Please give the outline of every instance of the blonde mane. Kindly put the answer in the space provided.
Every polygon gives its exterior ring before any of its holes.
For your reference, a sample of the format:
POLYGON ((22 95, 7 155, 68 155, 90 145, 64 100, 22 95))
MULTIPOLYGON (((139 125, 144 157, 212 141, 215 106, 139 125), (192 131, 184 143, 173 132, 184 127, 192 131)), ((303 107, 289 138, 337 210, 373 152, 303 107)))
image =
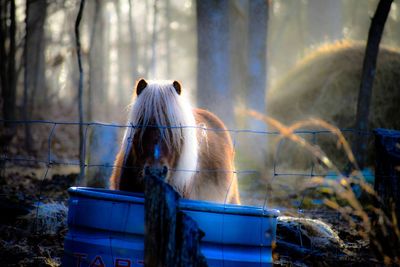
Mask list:
POLYGON ((128 121, 128 125, 132 125, 133 129, 127 128, 123 140, 123 147, 127 149, 131 149, 131 145, 128 141, 128 137, 139 138, 139 143, 143 138, 143 128, 147 126, 153 126, 158 127, 163 140, 170 150, 176 151, 180 154, 177 166, 173 178, 172 185, 182 192, 186 191, 191 183, 197 167, 198 149, 198 143, 196 135, 196 122, 193 114, 193 110, 188 100, 182 96, 177 94, 172 81, 147 81, 147 86, 134 101, 131 106, 128 121))

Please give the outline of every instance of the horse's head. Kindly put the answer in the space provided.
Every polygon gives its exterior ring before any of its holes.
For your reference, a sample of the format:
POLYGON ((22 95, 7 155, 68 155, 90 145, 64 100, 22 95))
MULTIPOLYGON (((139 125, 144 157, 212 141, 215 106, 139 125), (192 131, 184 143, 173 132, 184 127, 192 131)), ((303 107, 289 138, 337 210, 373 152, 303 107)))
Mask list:
POLYGON ((178 167, 180 162, 182 153, 186 150, 190 141, 190 133, 184 127, 188 125, 194 125, 194 121, 191 109, 185 106, 180 99, 181 90, 181 86, 177 81, 169 82, 154 82, 141 79, 136 86, 136 99, 131 111, 131 124, 135 126, 131 151, 134 156, 131 164, 138 169, 137 173, 139 179, 143 179, 144 175, 148 172, 163 178, 168 182, 178 188, 181 187, 172 178, 177 176, 172 174, 178 167))
POLYGON ((143 138, 134 138, 133 147, 134 154, 137 156, 135 164, 140 169, 139 175, 143 177, 144 175, 148 174, 152 174, 169 181, 171 173, 171 170, 175 169, 179 155, 178 151, 171 149, 163 139, 162 134, 157 126, 147 126, 142 129, 143 138))

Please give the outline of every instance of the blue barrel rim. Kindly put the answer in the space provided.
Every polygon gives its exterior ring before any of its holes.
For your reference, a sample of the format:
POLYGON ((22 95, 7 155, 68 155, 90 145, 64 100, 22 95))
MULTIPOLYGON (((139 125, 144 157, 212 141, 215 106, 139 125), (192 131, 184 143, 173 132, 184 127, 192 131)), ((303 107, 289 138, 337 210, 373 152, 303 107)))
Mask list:
POLYGON ((399 130, 383 128, 377 128, 372 131, 376 134, 379 134, 386 137, 396 137, 396 138, 400 137, 400 132, 399 130))
MULTIPOLYGON (((280 215, 280 211, 276 209, 266 209, 261 207, 230 204, 223 204, 205 201, 185 199, 180 199, 179 204, 180 208, 184 210, 203 212, 219 213, 228 214, 264 217, 270 217, 275 218, 280 215)), ((124 191, 85 187, 71 187, 67 190, 70 196, 74 196, 87 197, 101 200, 119 202, 126 202, 140 204, 144 204, 144 195, 141 193, 136 193, 124 191)))

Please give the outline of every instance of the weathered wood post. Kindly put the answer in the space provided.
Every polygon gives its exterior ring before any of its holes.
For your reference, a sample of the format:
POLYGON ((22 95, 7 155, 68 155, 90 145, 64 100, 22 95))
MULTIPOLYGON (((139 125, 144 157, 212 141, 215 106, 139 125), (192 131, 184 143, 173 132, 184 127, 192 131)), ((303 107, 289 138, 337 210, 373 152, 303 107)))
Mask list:
POLYGON ((372 248, 379 260, 385 261, 385 265, 399 265, 400 261, 398 255, 400 255, 400 243, 399 232, 400 224, 399 220, 400 212, 400 131, 384 129, 375 129, 375 151, 376 155, 375 178, 375 183, 374 188, 382 202, 381 210, 386 214, 388 221, 382 220, 381 216, 376 216, 372 217, 372 228, 370 240, 372 248))
POLYGON ((190 217, 179 210, 178 204, 180 197, 178 193, 168 184, 164 182, 165 174, 160 170, 146 170, 145 177, 145 239, 144 243, 145 247, 145 266, 157 267, 172 266, 207 266, 206 261, 200 250, 200 240, 204 234, 198 227, 197 223, 190 217))
POLYGON ((381 129, 377 129, 374 131, 375 135, 376 164, 375 171, 375 183, 374 188, 382 200, 387 209, 391 209, 395 204, 395 210, 398 217, 400 214, 400 131, 381 129))

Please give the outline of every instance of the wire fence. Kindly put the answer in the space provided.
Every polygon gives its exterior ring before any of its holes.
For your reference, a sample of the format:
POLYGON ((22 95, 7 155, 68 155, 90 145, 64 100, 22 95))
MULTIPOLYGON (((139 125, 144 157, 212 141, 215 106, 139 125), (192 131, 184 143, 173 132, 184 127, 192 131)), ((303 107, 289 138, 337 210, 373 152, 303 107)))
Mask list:
MULTIPOLYGON (((340 174, 322 167, 320 163, 313 158, 311 154, 289 140, 281 138, 281 133, 277 131, 260 131, 245 129, 233 130, 211 129, 200 126, 191 127, 203 131, 228 131, 231 135, 235 152, 238 157, 235 170, 217 170, 221 172, 234 172, 238 178, 240 194, 245 204, 260 206, 264 208, 277 208, 283 210, 293 210, 300 216, 311 214, 324 205, 312 189, 300 190, 300 184, 313 177, 323 177, 327 179, 336 179, 340 174), (254 160, 255 155, 264 155, 265 159, 258 161, 254 160), (255 153, 254 149, 260 149, 262 153, 255 153), (247 157, 251 159, 242 159, 247 157)), ((126 166, 114 166, 114 159, 121 142, 123 132, 129 128, 145 127, 138 125, 133 125, 93 122, 82 123, 76 122, 40 120, 22 121, 8 121, 0 120, 0 122, 16 126, 17 140, 3 146, 0 157, 0 166, 2 173, 13 167, 24 169, 38 168, 43 170, 36 193, 37 203, 46 202, 52 198, 45 196, 44 184, 49 178, 63 168, 72 167, 71 172, 79 173, 79 167, 83 167, 87 176, 91 169, 102 168, 108 170, 109 175, 112 169, 117 167, 130 168, 126 166), (107 149, 108 158, 106 162, 98 159, 90 160, 91 145, 94 141, 90 138, 96 128, 109 129, 114 133, 108 143, 94 144, 107 149), (33 139, 38 144, 37 153, 27 153, 24 149, 24 129, 28 124, 31 128, 35 128, 38 135, 33 139), (78 128, 81 124, 84 128, 84 165, 79 162, 78 128), (57 167, 56 171, 52 172, 52 169, 57 167), (19 149, 13 149, 17 145, 19 149), (68 150, 70 146, 75 147, 68 150)), ((330 149, 337 147, 331 131, 323 129, 307 130, 296 130, 294 134, 301 136, 312 144, 330 149)), ((360 132, 353 129, 341 129, 342 133, 350 139, 362 135, 372 136, 371 132, 360 132)), ((342 154, 335 156, 344 171, 348 162, 342 154)), ((215 172, 216 170, 179 170, 175 169, 172 171, 197 172, 215 172)), ((333 211, 334 220, 340 220, 340 214, 333 211)), ((373 178, 372 172, 364 174, 366 178, 373 178)), ((302 231, 299 227, 298 231, 301 241, 302 231)), ((180 127, 161 127, 171 129, 180 127)), ((36 211, 37 217, 39 204, 36 211)))
MULTIPOLYGON (((238 176, 240 184, 240 177, 252 175, 258 179, 268 178, 268 183, 273 183, 281 178, 300 177, 306 178, 319 177, 335 178, 340 174, 327 171, 325 168, 319 168, 319 163, 306 151, 285 139, 280 139, 278 143, 273 140, 281 135, 279 131, 261 131, 245 129, 232 130, 206 128, 202 126, 189 126, 185 127, 179 126, 145 126, 174 129, 179 128, 194 128, 204 131, 228 131, 231 135, 235 152, 240 156, 248 145, 249 140, 257 144, 250 149, 259 149, 261 153, 255 153, 251 150, 252 155, 244 155, 250 157, 257 155, 263 155, 266 159, 262 162, 256 162, 264 166, 244 166, 246 162, 237 164, 241 166, 233 170, 204 170, 172 169, 176 172, 233 172, 238 176), (266 157, 266 150, 271 150, 266 157)), ((102 162, 91 162, 87 160, 82 165, 79 161, 79 149, 71 149, 76 152, 72 159, 58 156, 58 151, 54 144, 58 132, 70 128, 82 125, 84 129, 84 143, 83 158, 87 159, 90 142, 88 135, 95 127, 110 128, 116 132, 114 136, 122 137, 121 133, 128 128, 134 128, 145 127, 140 125, 133 125, 93 122, 85 122, 85 123, 62 121, 37 120, 23 121, 25 120, 9 121, 0 120, 0 122, 19 127, 41 127, 45 126, 46 130, 40 130, 40 139, 46 143, 45 148, 40 148, 38 155, 33 156, 26 153, 22 156, 18 153, 24 150, 22 143, 17 144, 22 148, 17 152, 11 153, 9 148, 15 144, 7 144, 3 147, 0 157, 2 169, 6 168, 6 163, 21 164, 41 164, 46 166, 42 180, 46 179, 50 168, 54 166, 69 166, 82 167, 86 171, 90 168, 98 167, 107 168, 136 168, 125 166, 115 166, 114 161, 116 150, 120 145, 121 138, 111 138, 108 144, 100 144, 114 148, 109 150, 111 155, 106 163, 102 162)), ((312 144, 321 146, 318 141, 327 143, 327 137, 333 137, 332 131, 323 129, 310 130, 294 130, 294 134, 301 136, 312 144)), ((361 135, 371 136, 371 132, 362 132, 352 129, 341 129, 342 133, 351 139, 361 135)), ((71 133, 68 145, 76 147, 79 138, 78 131, 71 133)), ((373 173, 366 173, 365 177, 372 177, 373 173)), ((266 205, 270 196, 264 196, 266 205)), ((341 161, 347 162, 344 154, 341 161)), ((330 148, 336 143, 332 139, 330 148)), ((302 209, 301 201, 297 208, 302 209)), ((252 180, 257 184, 260 182, 252 180)))

